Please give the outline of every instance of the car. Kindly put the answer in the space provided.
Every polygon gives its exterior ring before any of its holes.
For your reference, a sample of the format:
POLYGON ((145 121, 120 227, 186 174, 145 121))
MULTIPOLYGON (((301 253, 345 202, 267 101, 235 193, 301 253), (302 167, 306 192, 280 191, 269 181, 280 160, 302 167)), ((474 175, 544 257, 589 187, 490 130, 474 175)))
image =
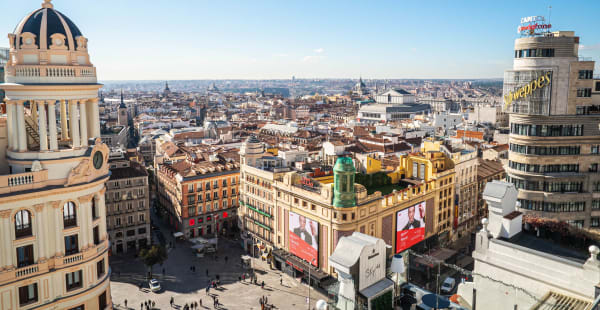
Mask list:
POLYGON ((161 290, 161 286, 159 281, 155 279, 151 279, 149 282, 149 287, 152 292, 157 292, 161 290))
POLYGON ((455 279, 451 277, 447 277, 444 281, 440 289, 442 293, 447 294, 451 293, 454 288, 456 284, 456 280, 455 279))

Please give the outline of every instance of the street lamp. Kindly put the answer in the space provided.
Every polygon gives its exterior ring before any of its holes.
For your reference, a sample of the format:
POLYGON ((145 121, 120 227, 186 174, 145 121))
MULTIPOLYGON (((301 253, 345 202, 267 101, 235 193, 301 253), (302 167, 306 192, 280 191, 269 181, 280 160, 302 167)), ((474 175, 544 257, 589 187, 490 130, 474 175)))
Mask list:
POLYGON ((309 310, 310 310, 310 289, 311 285, 310 284, 311 280, 310 273, 312 267, 312 263, 315 262, 316 259, 312 259, 309 266, 308 271, 309 271, 308 276, 308 298, 307 305, 309 310))

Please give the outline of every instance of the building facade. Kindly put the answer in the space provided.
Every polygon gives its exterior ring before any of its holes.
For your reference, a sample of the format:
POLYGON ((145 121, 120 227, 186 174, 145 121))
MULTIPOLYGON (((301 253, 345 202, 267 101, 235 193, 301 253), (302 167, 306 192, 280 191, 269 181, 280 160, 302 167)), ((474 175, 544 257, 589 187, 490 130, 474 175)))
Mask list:
POLYGON ((398 240, 407 224, 399 222, 409 209, 420 213, 421 241, 434 237, 448 240, 451 236, 454 199, 454 173, 452 161, 440 152, 405 155, 400 158, 400 170, 405 188, 384 196, 379 191, 369 195, 365 187, 354 183, 355 165, 350 157, 339 157, 333 168, 334 174, 333 181, 329 178, 316 179, 298 171, 292 171, 278 164, 277 158, 264 155, 264 146, 256 138, 249 138, 240 152, 242 165, 241 174, 242 178, 239 215, 242 237, 246 236, 249 251, 255 244, 266 258, 272 254, 275 267, 293 276, 306 276, 311 268, 312 281, 320 282, 326 275, 334 272, 333 267, 328 265, 328 258, 333 252, 340 238, 356 231, 382 239, 399 252, 411 246, 398 240))
POLYGON ((147 170, 141 164, 126 159, 121 152, 119 156, 111 156, 109 160, 111 175, 106 185, 107 189, 105 195, 107 215, 107 228, 111 245, 111 250, 113 254, 136 252, 151 244, 150 217, 150 208, 148 174, 147 170))
POLYGON ((1 167, 9 169, 0 178, 0 245, 0 309, 112 309, 110 290, 105 202, 104 198, 105 184, 109 177, 108 160, 109 149, 100 139, 97 92, 102 86, 96 82, 95 68, 90 61, 87 46, 87 41, 75 24, 64 15, 54 9, 50 0, 45 0, 41 8, 27 15, 9 35, 10 57, 6 65, 5 84, 0 84, 6 95, 6 114, 0 118, 1 167))
POLYGON ((560 31, 516 39, 513 69, 505 72, 504 87, 504 101, 510 115, 508 178, 519 190, 519 199, 522 211, 540 216, 568 222, 579 227, 589 228, 597 225, 600 215, 600 175, 597 168, 600 163, 600 120, 599 105, 594 104, 593 91, 593 76, 594 62, 578 58, 579 38, 569 31, 560 31))
POLYGON ((180 232, 184 238, 192 238, 202 236, 213 236, 218 233, 226 234, 237 228, 235 219, 237 214, 240 177, 240 170, 239 163, 216 155, 211 155, 211 159, 207 161, 194 162, 187 159, 172 163, 155 163, 157 178, 158 198, 160 205, 166 209, 169 222, 176 232, 180 232))

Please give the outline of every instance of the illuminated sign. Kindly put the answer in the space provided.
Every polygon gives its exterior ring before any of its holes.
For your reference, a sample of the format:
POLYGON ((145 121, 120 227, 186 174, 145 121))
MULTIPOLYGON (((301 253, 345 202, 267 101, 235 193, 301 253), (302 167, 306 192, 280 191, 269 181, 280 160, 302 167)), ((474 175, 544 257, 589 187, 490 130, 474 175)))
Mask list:
POLYGON ((319 183, 312 179, 308 177, 302 177, 300 181, 301 184, 311 188, 318 187, 319 185, 319 183))
POLYGON ((536 34, 536 30, 548 30, 553 26, 550 24, 545 24, 545 18, 542 16, 530 16, 521 18, 521 24, 518 28, 517 33, 522 34, 527 34, 532 35, 536 34))
POLYGON ((509 91, 504 97, 505 106, 509 105, 514 101, 518 100, 522 98, 526 98, 530 95, 535 91, 539 89, 542 89, 547 86, 551 84, 551 72, 546 72, 545 74, 535 79, 530 81, 530 82, 514 91, 509 91))

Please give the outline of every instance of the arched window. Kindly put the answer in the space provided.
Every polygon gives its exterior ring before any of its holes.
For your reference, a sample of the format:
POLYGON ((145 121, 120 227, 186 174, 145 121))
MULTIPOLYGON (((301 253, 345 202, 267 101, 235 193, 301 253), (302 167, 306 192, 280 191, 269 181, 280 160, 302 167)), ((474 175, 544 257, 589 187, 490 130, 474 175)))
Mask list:
POLYGON ((31 236, 32 234, 31 217, 29 211, 25 210, 20 210, 22 211, 17 212, 15 216, 15 233, 17 238, 28 236, 31 236))
POLYGON ((69 201, 64 204, 63 209, 63 214, 64 226, 65 228, 69 227, 76 226, 76 208, 74 202, 69 201))

